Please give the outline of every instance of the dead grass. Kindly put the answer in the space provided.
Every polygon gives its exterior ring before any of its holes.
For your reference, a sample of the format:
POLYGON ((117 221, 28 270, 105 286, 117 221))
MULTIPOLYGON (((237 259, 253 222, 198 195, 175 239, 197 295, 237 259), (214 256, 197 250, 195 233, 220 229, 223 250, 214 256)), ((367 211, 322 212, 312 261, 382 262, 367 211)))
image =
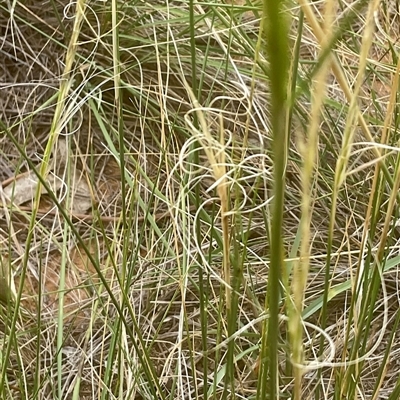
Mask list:
MULTIPOLYGON (((215 171, 203 152, 197 166, 192 157, 195 136, 187 122, 195 120, 192 100, 184 85, 193 86, 186 20, 159 4, 121 4, 120 43, 125 169, 121 171, 112 71, 111 22, 105 3, 91 3, 83 26, 73 71, 73 85, 66 100, 61 134, 53 153, 50 176, 61 181, 53 196, 43 193, 39 204, 31 245, 26 247, 37 184, 31 166, 40 167, 51 127, 72 23, 62 12, 73 17, 74 9, 65 2, 18 2, 0 5, 0 116, 31 164, 3 131, 0 138, 0 167, 3 192, 12 187, 10 199, 3 194, 0 228, 0 250, 11 300, 0 311, 2 353, 12 340, 10 359, 0 361, 6 384, 1 396, 5 399, 56 399, 60 393, 67 399, 123 398, 148 399, 153 393, 135 342, 140 343, 153 364, 165 398, 204 398, 214 383, 216 396, 221 396, 223 387, 216 374, 224 369, 226 329, 223 313, 224 282, 221 278, 223 254, 220 242, 223 226, 215 184, 215 171), (18 313, 15 338, 7 336, 14 313, 18 313), (54 200, 64 208, 76 231, 72 231, 54 200), (206 347, 201 308, 205 303, 207 320, 206 347), (195 201, 195 187, 199 182, 200 204, 195 201), (206 297, 199 288, 202 269, 206 297), (20 291, 21 299, 18 309, 12 307, 20 291), (60 347, 60 317, 64 325, 60 347), (21 176, 28 177, 29 183, 22 184, 21 176), (121 322, 120 305, 126 322, 121 322), (205 358, 208 376, 204 377, 205 358)), ((252 107, 249 111, 253 62, 248 48, 255 43, 258 25, 250 19, 248 8, 235 10, 244 16, 241 36, 230 35, 226 22, 229 9, 211 24, 208 14, 197 26, 199 67, 204 85, 198 98, 211 137, 201 136, 205 148, 210 147, 220 159, 223 153, 229 205, 239 208, 244 232, 236 232, 238 247, 247 252, 243 264, 243 283, 239 291, 238 324, 249 328, 236 338, 235 388, 238 398, 255 398, 261 329, 255 321, 263 314, 269 261, 269 210, 272 176, 268 107, 268 86, 263 77, 262 61, 257 68, 252 107), (221 115, 225 134, 223 144, 219 138, 221 115), (230 45, 230 60, 218 40, 230 45)), ((314 179, 311 237, 312 247, 311 266, 305 291, 306 308, 322 295, 334 170, 345 122, 345 97, 335 78, 331 75, 321 123, 318 168, 314 179)), ((352 280, 357 261, 376 157, 360 131, 350 160, 351 170, 339 198, 333 245, 331 286, 352 280)), ((362 110, 376 139, 383 124, 395 62, 387 40, 396 50, 398 10, 385 17, 383 8, 379 20, 384 33, 378 32, 369 64, 370 72, 361 93, 362 110)), ((287 266, 297 255, 295 241, 301 214, 300 155, 297 144, 308 123, 310 94, 305 90, 296 107, 287 172, 287 196, 284 240, 287 247, 287 266)), ((381 345, 362 367, 360 389, 365 397, 370 399, 398 306, 397 269, 385 273, 388 282, 389 326, 381 345)), ((341 361, 346 353, 345 325, 352 293, 348 289, 329 302, 327 332, 335 342, 335 360, 341 361)), ((338 44, 335 52, 351 86, 354 80, 359 56, 353 42, 358 36, 352 33, 338 44)), ((396 333, 379 397, 385 399, 397 383, 399 338, 396 333)), ((299 75, 306 80, 319 46, 308 25, 302 47, 299 75)), ((286 326, 281 324, 280 370, 287 393, 291 390, 291 375, 284 376, 287 369, 286 326)), ((334 369, 326 368, 321 374, 327 398, 334 398, 334 369)), ((368 346, 379 336, 382 318, 382 302, 377 304, 368 346)), ((304 398, 313 398, 317 372, 304 375, 304 398)), ((392 228, 389 245, 392 256, 398 255, 398 228, 392 228)), ((378 216, 372 246, 376 248, 383 224, 383 215, 378 216)), ((313 359, 319 351, 316 340, 306 350, 306 358, 313 359)), ((363 27, 363 15, 354 21, 354 29, 363 27)), ((319 315, 315 312, 307 321, 318 324, 319 315)), ((169 5, 187 10, 187 4, 175 2, 169 5)), ((306 341, 316 334, 307 330, 306 341)), ((394 135, 391 144, 398 144, 398 135, 394 135)))

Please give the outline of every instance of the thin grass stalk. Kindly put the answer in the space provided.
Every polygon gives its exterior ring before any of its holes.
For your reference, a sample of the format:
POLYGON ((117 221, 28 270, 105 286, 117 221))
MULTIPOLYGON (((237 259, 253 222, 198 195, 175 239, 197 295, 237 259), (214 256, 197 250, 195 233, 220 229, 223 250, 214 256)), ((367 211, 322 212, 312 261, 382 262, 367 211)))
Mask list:
MULTIPOLYGON (((188 287, 188 280, 190 264, 190 255, 188 251, 190 247, 191 230, 190 221, 186 213, 186 211, 189 206, 189 199, 188 192, 190 191, 189 187, 190 173, 185 173, 181 183, 180 194, 180 204, 182 219, 179 229, 184 243, 182 253, 182 257, 177 259, 177 265, 179 272, 179 286, 181 298, 181 304, 179 318, 178 336, 176 341, 180 344, 177 349, 178 353, 178 360, 176 368, 177 372, 177 397, 184 397, 184 380, 186 376, 185 372, 182 367, 184 363, 183 350, 182 345, 185 340, 184 335, 184 329, 187 336, 187 340, 190 341, 188 324, 186 299, 188 287)), ((179 239, 178 234, 175 241, 178 253, 179 239)))
MULTIPOLYGON (((400 398, 400 374, 399 374, 395 385, 392 391, 388 397, 388 400, 396 400, 400 398)), ((397 318, 400 312, 398 309, 397 313, 396 318, 397 327, 399 323, 397 318)), ((394 329, 391 331, 396 333, 396 330, 394 329)), ((388 346, 388 350, 389 348, 391 346, 388 346)), ((383 362, 382 367, 384 364, 383 362)))
MULTIPOLYGON (((176 367, 176 383, 174 380, 174 391, 176 384, 178 398, 184 396, 185 381, 190 379, 184 371, 183 366, 185 364, 183 344, 187 339, 189 350, 189 357, 193 374, 192 378, 195 382, 196 378, 193 357, 193 350, 190 346, 190 332, 187 313, 187 307, 186 300, 187 298, 191 256, 188 250, 191 246, 192 231, 191 226, 191 221, 186 212, 190 207, 190 197, 191 189, 192 171, 186 171, 180 181, 180 191, 178 203, 181 211, 181 223, 176 228, 180 232, 175 234, 175 244, 177 255, 182 241, 183 243, 181 255, 177 260, 177 266, 179 273, 179 288, 181 297, 181 301, 177 339, 178 346, 177 347, 178 359, 176 367)), ((199 151, 195 151, 196 155, 191 155, 190 161, 193 161, 199 151)), ((197 383, 195 383, 195 389, 197 394, 197 383)), ((195 197, 195 201, 200 200, 195 197)), ((192 148, 197 146, 195 144, 192 148)))
MULTIPOLYGON (((208 359, 207 355, 208 343, 208 315, 207 313, 209 301, 209 275, 202 264, 202 260, 199 259, 199 266, 198 270, 199 276, 199 287, 200 309, 201 337, 201 341, 203 357, 202 356, 203 379, 203 394, 204 400, 208 400, 208 359)), ((196 234, 199 240, 201 234, 200 223, 196 228, 196 234)), ((210 266, 211 265, 212 255, 212 246, 210 246, 208 256, 210 266)), ((213 240, 213 230, 211 226, 210 233, 210 244, 213 240)), ((196 199, 200 199, 199 188, 198 191, 195 195, 196 199)))
MULTIPOLYGON (((357 283, 359 288, 356 298, 360 300, 355 305, 360 323, 360 328, 356 331, 353 350, 351 357, 354 360, 357 356, 357 349, 364 353, 368 340, 368 336, 373 316, 375 301, 377 297, 380 284, 380 277, 378 273, 378 269, 384 270, 385 264, 385 252, 388 241, 388 234, 393 218, 393 213, 395 206, 400 185, 400 176, 399 172, 400 164, 400 158, 398 155, 394 176, 394 185, 391 191, 387 208, 386 208, 384 224, 380 236, 380 241, 378 249, 371 260, 373 269, 370 282, 364 273, 357 271, 357 283), (361 287, 362 279, 369 283, 362 291, 361 287)), ((384 192, 384 189, 379 187, 377 183, 381 174, 380 164, 376 164, 374 178, 363 236, 363 245, 364 247, 367 239, 368 232, 374 229, 378 221, 370 215, 381 209, 381 204, 378 200, 382 197, 374 193, 380 194, 384 192)), ((400 60, 399 58, 396 72, 393 78, 391 96, 389 101, 380 144, 389 143, 390 129, 396 105, 397 90, 399 82, 400 66, 400 60)), ((345 378, 345 382, 349 382, 350 389, 355 377, 350 375, 354 373, 355 365, 347 371, 345 378)), ((362 362, 358 369, 361 371, 362 362)))
MULTIPOLYGON (((337 201, 339 192, 346 179, 346 170, 355 133, 355 123, 359 117, 360 113, 358 105, 358 97, 364 78, 368 54, 372 43, 373 29, 373 18, 374 12, 379 4, 379 0, 374 0, 369 6, 366 26, 364 32, 361 50, 359 67, 354 92, 351 98, 345 129, 343 136, 342 145, 335 170, 330 219, 328 238, 328 245, 325 271, 324 298, 321 314, 321 327, 325 330, 327 318, 327 306, 331 272, 330 267, 332 246, 336 216, 337 201)), ((321 335, 319 355, 322 354, 324 347, 324 337, 321 335)))
MULTIPOLYGON (((206 356, 208 345, 207 325, 208 321, 207 309, 208 301, 208 284, 204 285, 204 280, 208 281, 208 273, 204 274, 204 268, 200 254, 198 255, 199 294, 200 304, 201 338, 203 356, 202 360, 203 368, 203 395, 205 400, 207 398, 208 388, 208 357, 206 356)), ((195 19, 194 0, 189 0, 189 18, 190 40, 192 83, 192 88, 200 103, 202 102, 202 89, 204 77, 201 73, 199 85, 197 76, 196 45, 195 19)), ((194 186, 194 200, 196 208, 199 209, 202 203, 199 182, 194 186)), ((193 158, 192 162, 195 166, 199 165, 199 158, 200 144, 196 140, 193 144, 193 158)), ((196 225, 195 232, 197 242, 201 243, 202 240, 200 220, 196 225)), ((193 115, 193 124, 198 129, 199 127, 197 115, 193 115)), ((207 60, 207 54, 205 54, 203 69, 205 69, 207 60)), ((196 398, 200 395, 196 392, 196 398)), ((212 242, 212 236, 209 241, 212 242)), ((207 53, 209 46, 207 46, 207 53)))
MULTIPOLYGON (((238 328, 239 312, 239 301, 241 298, 241 290, 244 277, 243 274, 245 261, 247 257, 247 251, 248 239, 252 221, 252 212, 248 216, 247 228, 243 226, 242 214, 238 211, 240 206, 242 194, 237 183, 235 186, 235 199, 234 208, 235 212, 233 217, 231 233, 232 249, 231 265, 232 265, 232 301, 228 323, 228 338, 233 337, 238 328)), ((235 340, 230 340, 228 344, 228 350, 227 363, 231 362, 232 366, 232 370, 229 377, 230 381, 231 398, 235 399, 235 371, 236 363, 238 359, 235 355, 235 340), (230 350, 232 354, 229 354, 230 350)), ((252 201, 255 203, 257 195, 257 190, 256 188, 252 201)), ((236 181, 242 174, 240 168, 235 179, 236 181)), ((254 307, 254 315, 259 318, 258 310, 254 307)), ((250 289, 247 294, 251 300, 252 293, 250 289)))
MULTIPOLYGON (((296 90, 298 82, 298 70, 300 59, 300 52, 303 35, 304 19, 304 14, 302 10, 300 10, 298 20, 298 24, 293 56, 292 58, 290 74, 291 78, 290 97, 290 104, 288 108, 288 112, 287 121, 288 126, 287 131, 290 132, 295 104, 296 96, 296 90)), ((288 140, 290 137, 288 134, 288 140)))
MULTIPOLYGON (((216 237, 219 247, 222 247, 222 241, 214 225, 216 220, 216 216, 218 212, 216 204, 214 203, 210 214, 211 218, 209 223, 210 227, 210 242, 211 244, 216 237)), ((223 341, 223 318, 219 318, 217 321, 216 338, 217 350, 215 351, 215 355, 214 359, 215 365, 220 365, 221 355, 221 349, 217 346, 223 341)), ((214 400, 219 399, 217 392, 218 369, 215 367, 213 377, 213 382, 210 386, 207 379, 207 384, 208 388, 207 392, 204 392, 205 399, 211 398, 214 400)), ((210 245, 208 255, 208 264, 212 266, 213 254, 213 246, 210 245)), ((223 315, 223 306, 224 302, 222 298, 220 298, 218 304, 218 315, 223 315)), ((207 335, 209 334, 207 327, 204 327, 202 331, 207 335)), ((208 274, 208 287, 211 287, 210 279, 208 274)), ((206 359, 208 356, 208 351, 203 355, 206 359)))
MULTIPOLYGON (((41 377, 40 372, 42 359, 41 348, 40 344, 42 343, 42 328, 41 330, 42 322, 42 317, 41 313, 38 313, 37 318, 36 331, 34 332, 36 339, 36 367, 34 379, 34 386, 33 393, 38 394, 38 398, 41 388, 41 377)), ((41 310, 43 303, 43 275, 44 262, 41 251, 41 256, 39 261, 38 270, 38 285, 37 302, 36 306, 37 310, 41 310)), ((41 245, 42 248, 42 242, 41 245)))
MULTIPOLYGON (((291 85, 289 92, 289 97, 290 101, 287 112, 287 126, 286 131, 288 132, 287 139, 289 149, 290 143, 290 134, 292 131, 292 122, 296 101, 296 90, 298 82, 298 70, 300 59, 300 50, 303 36, 304 14, 301 10, 298 17, 298 22, 297 32, 293 55, 291 63, 290 74, 291 85)), ((286 266, 282 271, 282 284, 284 288, 284 294, 285 301, 288 300, 286 308, 288 309, 288 313, 290 313, 291 304, 290 293, 291 293, 289 279, 293 265, 291 262, 290 266, 286 266)), ((296 237, 292 246, 289 258, 296 258, 299 245, 300 230, 299 228, 297 231, 296 237)), ((284 384, 288 384, 292 376, 292 361, 288 356, 284 374, 286 378, 284 384)), ((289 325, 288 323, 287 330, 287 337, 290 338, 289 325)))
MULTIPOLYGON (((111 15, 112 13, 112 19, 113 65, 114 93, 114 98, 117 115, 117 128, 119 143, 119 161, 121 172, 121 203, 122 201, 121 210, 121 216, 124 229, 125 231, 127 222, 126 211, 126 200, 125 177, 125 155, 124 132, 123 111, 123 107, 120 90, 121 86, 120 69, 119 42, 118 11, 117 0, 112 0, 111 4, 112 6, 111 15)), ((127 235, 123 235, 125 241, 127 235)))
MULTIPOLYGON (((98 314, 99 305, 101 305, 99 299, 96 299, 93 304, 92 311, 93 309, 91 320, 90 318, 89 326, 86 332, 84 340, 84 344, 81 348, 85 350, 84 351, 88 348, 88 344, 92 334, 96 317, 98 314)), ((72 395, 72 400, 79 400, 80 397, 83 367, 84 369, 85 358, 82 357, 78 367, 78 371, 72 395)))
POLYGON ((377 400, 380 394, 380 389, 382 388, 387 371, 389 362, 390 362, 390 357, 394 340, 400 321, 400 311, 397 309, 395 321, 393 327, 391 328, 391 332, 385 352, 384 356, 381 362, 381 365, 379 371, 378 376, 375 382, 375 387, 373 391, 372 400, 377 400))
MULTIPOLYGON (((16 370, 18 373, 17 380, 18 384, 17 387, 23 393, 27 392, 26 377, 26 369, 20 349, 21 338, 16 335, 11 336, 10 324, 13 325, 13 316, 17 313, 19 317, 19 309, 18 294, 16 290, 13 278, 13 267, 11 258, 1 255, 0 260, 0 315, 1 319, 0 332, 3 333, 1 328, 4 326, 4 334, 1 341, 1 347, 2 351, 0 357, 0 365, 3 372, 10 368, 9 363, 9 359, 6 354, 9 345, 13 346, 17 355, 16 359, 17 363, 16 370)), ((12 236, 16 235, 12 222, 11 217, 13 213, 13 208, 11 203, 7 224, 7 228, 10 236, 7 248, 8 254, 12 254, 12 236)), ((12 396, 11 389, 6 375, 5 380, 6 384, 0 386, 0 395, 7 399, 6 389, 10 399, 12 396)), ((20 161, 16 168, 16 172, 21 169, 20 161)))
MULTIPOLYGON (((390 132, 389 128, 391 125, 396 106, 397 90, 399 85, 400 65, 400 58, 398 58, 396 71, 393 77, 390 99, 388 105, 381 139, 381 143, 385 143, 389 142, 389 137, 390 132)), ((379 390, 383 383, 384 374, 385 374, 389 357, 391 346, 388 346, 380 369, 379 378, 376 382, 373 398, 375 400, 379 394, 379 390)), ((380 259, 379 254, 383 255, 386 240, 385 239, 386 234, 381 235, 380 247, 378 251, 378 260, 380 259)), ((399 312, 397 312, 395 326, 393 327, 389 343, 393 343, 394 333, 399 322, 399 312)), ((379 172, 379 164, 377 164, 375 170, 374 184, 379 172)), ((370 219, 368 217, 364 229, 364 237, 366 237, 368 227, 367 224, 370 219)), ((390 219, 386 218, 384 233, 387 232, 390 219)), ((390 205, 388 207, 388 213, 394 209, 394 204, 392 200, 390 205)), ((399 384, 399 380, 393 393, 398 392, 399 384)), ((395 176, 398 177, 399 171, 397 165, 395 176)), ((391 194, 391 200, 393 199, 395 191, 394 189, 391 194)), ((368 208, 369 214, 371 211, 370 205, 368 208)), ((384 268, 387 263, 382 267, 384 268)))
MULTIPOLYGON (((65 284, 65 280, 68 257, 67 251, 70 238, 70 231, 68 223, 64 222, 62 251, 61 256, 61 261, 59 277, 58 309, 57 328, 57 390, 59 399, 63 398, 62 388, 63 370, 63 356, 62 351, 64 344, 64 304, 65 284)), ((64 173, 64 177, 66 180, 66 190, 71 190, 73 177, 71 177, 71 160, 68 156, 64 173)), ((68 192, 66 199, 66 209, 69 210, 71 206, 71 196, 68 192)), ((69 139, 66 148, 67 154, 70 154, 71 148, 69 139)), ((40 309, 37 310, 40 314, 40 309)))
MULTIPOLYGON (((117 126, 119 150, 119 162, 121 174, 121 215, 122 233, 121 237, 122 243, 122 260, 121 267, 118 272, 122 293, 125 289, 126 281, 126 272, 128 255, 128 247, 129 235, 127 234, 129 225, 127 215, 127 203, 125 177, 125 150, 124 119, 123 107, 121 95, 120 59, 118 5, 116 0, 111 0, 112 45, 113 73, 114 85, 114 98, 117 115, 117 126)), ((120 318, 118 318, 114 327, 115 331, 114 337, 115 341, 112 350, 118 354, 120 372, 119 373, 119 385, 120 395, 122 395, 122 391, 125 384, 124 379, 125 375, 123 370, 125 366, 124 355, 120 342, 124 342, 122 338, 127 334, 120 318)), ((121 310, 125 308, 124 300, 126 296, 121 296, 120 301, 121 310)), ((109 380, 109 385, 111 382, 111 370, 108 370, 108 375, 106 375, 109 380)))
MULTIPOLYGON (((61 82, 58 97, 51 127, 49 134, 49 138, 45 149, 40 169, 40 173, 45 180, 49 171, 49 164, 50 158, 59 135, 61 132, 63 122, 62 117, 65 107, 65 102, 72 85, 72 78, 71 74, 73 65, 75 61, 77 48, 78 48, 78 39, 85 16, 86 6, 86 0, 77 0, 76 5, 75 18, 70 41, 66 52, 64 73, 61 82)), ((38 189, 39 196, 40 194, 41 186, 39 182, 38 189)), ((38 197, 36 197, 36 204, 38 201, 38 197)))
POLYGON ((271 95, 271 120, 273 140, 274 185, 273 192, 274 196, 271 227, 270 260, 266 305, 266 311, 269 315, 269 323, 264 325, 263 336, 261 354, 261 362, 258 380, 257 399, 260 400, 267 397, 267 392, 270 399, 279 398, 278 351, 279 304, 281 295, 280 282, 281 272, 284 266, 283 259, 283 245, 282 234, 285 181, 285 173, 287 158, 287 134, 286 130, 287 102, 287 86, 289 62, 288 51, 288 28, 286 18, 283 9, 284 1, 275 1, 263 0, 263 21, 260 28, 266 41, 264 50, 268 57, 270 65, 269 74, 269 79, 271 95))
MULTIPOLYGON (((221 148, 219 151, 219 161, 222 171, 224 177, 220 185, 217 189, 221 203, 221 214, 223 234, 224 274, 225 281, 232 286, 232 290, 228 290, 229 296, 226 297, 227 334, 228 338, 235 334, 237 326, 237 317, 238 295, 233 284, 233 280, 235 280, 235 276, 232 277, 231 270, 232 265, 234 272, 237 270, 237 264, 239 261, 235 256, 231 261, 231 237, 235 242, 235 231, 228 215, 230 203, 230 197, 228 193, 228 183, 226 176, 225 132, 222 114, 220 114, 219 123, 220 133, 219 140, 221 148)), ((235 343, 232 339, 228 344, 226 360, 226 370, 224 386, 224 391, 222 399, 228 398, 229 392, 231 400, 236 398, 235 389, 235 343)))
MULTIPOLYGON (((49 164, 50 158, 61 129, 61 120, 64 109, 65 101, 70 89, 72 83, 71 72, 75 57, 81 27, 84 19, 86 4, 86 0, 78 0, 76 4, 75 20, 71 37, 66 53, 64 73, 64 80, 61 81, 56 108, 54 114, 48 140, 41 165, 39 174, 42 179, 39 179, 34 201, 34 205, 30 222, 25 246, 26 248, 22 264, 22 271, 20 277, 20 287, 17 294, 14 312, 10 327, 9 339, 5 353, 7 361, 11 352, 12 339, 15 335, 17 319, 19 315, 19 310, 30 254, 30 248, 35 230, 36 220, 43 181, 45 181, 49 172, 49 164)), ((4 388, 7 368, 4 368, 0 378, 0 388, 4 388)), ((1 121, 3 131, 7 134, 8 130, 1 121)), ((23 153, 22 148, 18 145, 17 149, 21 149, 21 156, 23 153)))
MULTIPOLYGON (((301 242, 300 247, 300 258, 294 265, 292 286, 294 302, 294 307, 290 308, 289 328, 292 345, 292 359, 294 366, 294 399, 299 400, 301 399, 303 368, 302 369, 303 357, 302 333, 303 329, 301 315, 303 308, 304 295, 307 279, 311 254, 310 241, 313 177, 314 171, 317 167, 318 139, 320 124, 320 115, 322 107, 326 94, 327 80, 330 67, 331 57, 328 56, 316 75, 314 88, 312 92, 312 104, 310 120, 310 125, 307 134, 308 139, 306 143, 300 142, 300 147, 303 158, 303 166, 301 170, 302 193, 300 229, 301 242)), ((326 37, 321 46, 322 53, 330 41, 330 34, 335 14, 335 2, 331 0, 326 2, 324 16, 324 25, 326 32, 326 37)))
MULTIPOLYGON (((207 312, 209 303, 210 283, 210 278, 208 272, 203 272, 205 268, 199 268, 199 284, 200 306, 201 337, 203 356, 202 362, 203 372, 203 394, 204 400, 208 400, 208 359, 207 355, 208 343, 208 316, 207 312)), ((211 266, 212 254, 212 246, 210 246, 208 256, 209 263, 211 266)), ((210 234, 210 244, 213 240, 213 229, 211 225, 210 234)), ((216 353, 216 363, 218 366, 218 358, 216 353)), ((199 266, 203 267, 202 265, 199 266)))
POLYGON ((67 32, 66 30, 58 9, 55 0, 50 0, 52 7, 53 11, 53 15, 55 15, 58 23, 59 28, 61 29, 64 36, 64 37, 68 37, 67 32))

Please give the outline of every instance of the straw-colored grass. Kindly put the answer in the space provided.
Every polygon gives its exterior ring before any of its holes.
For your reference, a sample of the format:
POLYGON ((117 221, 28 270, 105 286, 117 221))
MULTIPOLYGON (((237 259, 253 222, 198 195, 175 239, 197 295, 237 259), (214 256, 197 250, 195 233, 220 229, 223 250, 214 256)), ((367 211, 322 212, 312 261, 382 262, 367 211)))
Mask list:
POLYGON ((400 179, 398 149, 399 12, 397 3, 362 0, 355 2, 263 1, 212 2, 54 1, 14 1, 0 2, 0 203, 0 399, 337 399, 398 399, 400 395, 397 355, 399 350, 398 209, 400 179))

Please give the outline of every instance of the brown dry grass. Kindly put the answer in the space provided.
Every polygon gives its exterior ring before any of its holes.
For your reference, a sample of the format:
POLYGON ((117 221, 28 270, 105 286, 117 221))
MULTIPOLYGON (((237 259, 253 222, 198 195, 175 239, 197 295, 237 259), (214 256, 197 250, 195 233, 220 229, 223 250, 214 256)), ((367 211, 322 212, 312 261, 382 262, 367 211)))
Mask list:
MULTIPOLYGON (((117 299, 122 294, 118 276, 128 258, 128 297, 164 389, 168 394, 174 386, 178 366, 191 378, 182 384, 187 396, 195 382, 201 395, 202 374, 200 302, 195 272, 188 282, 179 269, 188 244, 182 232, 186 224, 196 225, 193 204, 186 204, 179 214, 182 187, 181 176, 190 165, 182 149, 189 139, 182 118, 192 107, 190 98, 184 87, 182 75, 191 82, 189 67, 179 67, 182 55, 171 50, 171 55, 160 57, 163 65, 158 65, 153 46, 144 46, 140 39, 155 40, 151 20, 131 8, 120 29, 127 29, 131 23, 139 45, 128 36, 121 38, 124 120, 128 153, 125 171, 134 182, 135 190, 126 184, 126 210, 133 222, 128 233, 121 223, 121 171, 110 145, 119 146, 114 132, 117 114, 114 104, 113 83, 108 72, 112 64, 109 35, 110 21, 99 4, 94 4, 82 33, 88 44, 79 46, 79 61, 74 71, 75 83, 67 103, 77 106, 68 110, 63 134, 67 134, 71 167, 55 152, 53 160, 58 177, 72 167, 75 184, 82 178, 86 183, 85 201, 90 200, 92 208, 79 211, 79 196, 61 197, 75 226, 117 299), (99 84, 101 91, 91 93, 95 101, 100 101, 109 120, 104 122, 112 141, 107 139, 85 94, 99 84), (191 341, 178 337, 183 303, 185 307, 187 330, 193 334, 191 341), (103 41, 95 42, 89 24, 96 26, 96 11, 103 41), (154 225, 161 230, 173 254, 168 254, 167 247, 155 233, 154 225), (138 197, 147 204, 152 223, 138 202, 138 197), (143 26, 132 22, 143 17, 143 26), (153 184, 160 193, 154 194, 153 184)), ((13 272, 15 291, 23 290, 17 327, 19 350, 13 349, 8 372, 9 398, 27 398, 21 391, 20 371, 24 371, 27 388, 32 388, 35 374, 41 379, 36 398, 55 398, 57 318, 60 312, 60 267, 65 265, 64 308, 65 338, 62 379, 66 398, 71 398, 76 376, 82 377, 80 399, 94 399, 107 390, 117 396, 117 388, 133 398, 145 398, 141 379, 127 375, 124 388, 118 387, 118 370, 113 372, 107 386, 103 380, 117 312, 85 251, 72 234, 66 240, 63 234, 64 220, 50 198, 43 195, 41 201, 31 247, 24 248, 33 204, 27 202, 6 213, 0 222, 0 242, 4 265, 13 272), (24 286, 20 288, 22 260, 27 251, 29 255, 24 286), (39 316, 42 326, 36 326, 39 316), (35 364, 40 353, 40 365, 35 364)), ((39 166, 46 145, 55 107, 54 100, 42 107, 59 89, 71 21, 65 19, 60 27, 51 2, 17 1, 14 20, 10 18, 9 6, 0 5, 0 91, 0 116, 35 166, 39 166)), ((248 178, 240 181, 246 200, 243 204, 244 212, 268 199, 271 181, 266 86, 262 80, 257 82, 255 100, 258 107, 249 122, 245 113, 246 103, 233 78, 225 80, 220 68, 221 55, 211 54, 206 73, 203 103, 216 108, 205 113, 209 126, 217 130, 222 107, 226 132, 232 137, 234 144, 227 147, 228 165, 241 164, 248 178), (263 171, 259 183, 251 174, 263 171), (267 156, 256 152, 267 149, 267 156), (228 99, 217 99, 223 93, 228 99)), ((321 294, 323 283, 323 257, 326 253, 327 230, 332 178, 344 122, 342 110, 327 106, 321 128, 321 165, 316 178, 313 226, 313 263, 306 291, 306 306, 321 294)), ((358 257, 350 251, 359 245, 371 176, 368 169, 349 177, 345 193, 339 202, 332 285, 348 280, 358 257)), ((254 289, 254 297, 240 296, 239 319, 244 325, 259 316, 264 302, 267 271, 268 231, 265 214, 257 210, 249 223, 248 260, 245 264, 244 285, 254 289)), ((388 84, 393 65, 386 39, 378 35, 371 62, 371 78, 364 91, 365 111, 381 120, 390 90, 388 84), (370 102, 371 90, 376 97, 374 105, 370 102)), ((297 231, 300 210, 299 155, 294 137, 288 167, 288 196, 285 242, 291 245, 297 231)), ((0 139, 1 181, 12 185, 20 174, 31 172, 28 163, 4 134, 0 139)), ((219 258, 209 268, 209 350, 219 341, 217 332, 221 291, 219 258)), ((237 395, 246 398, 254 394, 256 352, 243 356, 236 366, 237 395)), ((349 299, 345 293, 330 304, 329 332, 336 341, 338 359, 343 353, 343 332, 340 328, 349 299)), ((358 54, 342 40, 336 53, 349 79, 353 80, 358 54)), ((301 75, 306 77, 310 60, 315 59, 318 47, 312 32, 303 37, 301 75)), ((202 200, 209 203, 211 195, 207 190, 213 183, 212 172, 203 157, 201 179, 202 200)), ((378 363, 371 359, 367 364, 363 378, 365 396, 371 392, 378 363)), ((232 43, 235 66, 253 68, 238 39, 232 43)), ((297 135, 305 128, 309 99, 299 102, 299 114, 295 118, 297 135)), ((211 227, 203 222, 201 251, 192 246, 193 259, 213 246, 207 236, 211 227)), ((395 357, 390 360, 382 393, 393 388, 397 366, 395 357)), ((141 367, 129 337, 123 347, 133 371, 141 367)), ((395 46, 398 40, 394 19, 381 16, 381 22, 395 46)), ((345 98, 333 76, 328 94, 338 105, 345 98)), ((364 165, 375 156, 366 151, 352 158, 354 169, 364 165)), ((391 316, 397 306, 397 284, 393 284, 389 295, 391 316)), ((237 339, 239 348, 250 348, 258 342, 250 336, 237 339)), ((168 38, 162 23, 156 30, 157 41, 164 43, 168 38)), ((209 374, 219 368, 209 352, 209 374)), ((61 16, 67 2, 60 1, 55 4, 61 16)), ((218 229, 222 225, 216 210, 211 211, 218 229)), ((255 35, 256 24, 249 24, 249 35, 255 35)), ((315 376, 311 374, 304 379, 311 387, 315 376)), ((381 314, 374 321, 377 336, 381 314)), ((252 334, 259 334, 258 327, 251 327, 252 334)), ((248 70, 245 83, 251 86, 248 70)), ((234 204, 235 196, 233 189, 230 201, 234 204)), ((304 391, 312 398, 312 388, 304 391)), ((6 326, 12 316, 5 315, 6 326)), ((355 26, 362 25, 361 15, 355 26)), ((249 221, 244 213, 244 226, 249 221)), ((397 337, 394 349, 400 345, 397 337)))

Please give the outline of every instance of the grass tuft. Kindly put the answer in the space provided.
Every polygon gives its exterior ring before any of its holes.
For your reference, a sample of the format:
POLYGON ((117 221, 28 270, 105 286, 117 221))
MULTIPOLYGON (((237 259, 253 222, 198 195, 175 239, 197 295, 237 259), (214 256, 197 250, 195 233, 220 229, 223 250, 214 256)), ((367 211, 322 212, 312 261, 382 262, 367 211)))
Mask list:
POLYGON ((0 399, 276 399, 399 398, 400 388, 396 356, 399 349, 398 225, 399 175, 398 97, 400 69, 398 52, 400 16, 396 3, 371 0, 343 2, 275 1, 157 2, 114 1, 17 1, 0 3, 0 204, 0 399))

